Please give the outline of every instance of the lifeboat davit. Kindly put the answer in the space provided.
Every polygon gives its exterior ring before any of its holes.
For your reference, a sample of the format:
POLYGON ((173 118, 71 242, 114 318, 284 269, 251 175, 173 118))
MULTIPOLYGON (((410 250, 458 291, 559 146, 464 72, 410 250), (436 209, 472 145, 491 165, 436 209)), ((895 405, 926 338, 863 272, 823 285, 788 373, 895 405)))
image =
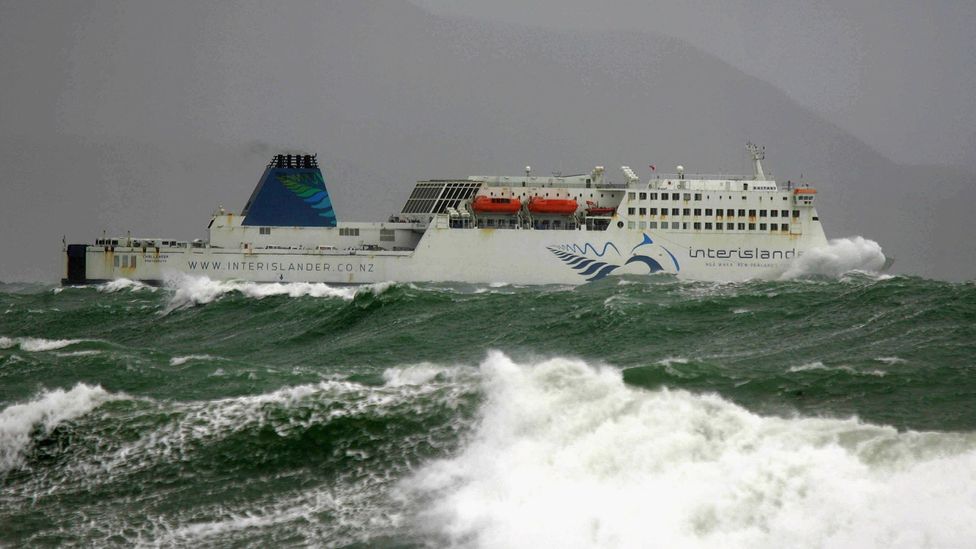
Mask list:
POLYGON ((529 200, 528 208, 530 212, 539 214, 572 215, 578 210, 578 202, 574 199, 551 199, 534 197, 529 200))
POLYGON ((521 207, 521 201, 517 198, 507 198, 501 197, 497 198, 480 195, 473 200, 471 207, 477 213, 509 214, 509 215, 517 213, 521 207))

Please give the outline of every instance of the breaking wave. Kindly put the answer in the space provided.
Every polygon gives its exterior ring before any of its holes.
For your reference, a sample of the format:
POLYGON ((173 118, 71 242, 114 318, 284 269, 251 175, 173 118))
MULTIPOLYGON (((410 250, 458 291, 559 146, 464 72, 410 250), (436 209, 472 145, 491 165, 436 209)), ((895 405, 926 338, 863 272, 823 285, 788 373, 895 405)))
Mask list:
POLYGON ((807 276, 824 276, 836 278, 848 272, 855 271, 878 272, 885 266, 886 258, 880 245, 874 241, 858 236, 851 238, 831 239, 827 246, 811 249, 795 260, 782 276, 784 280, 807 276))
POLYGON ((61 423, 83 416, 107 401, 124 397, 110 394, 99 386, 90 386, 80 382, 69 390, 58 389, 43 392, 34 399, 26 403, 10 405, 0 412, 0 474, 6 473, 22 464, 24 454, 30 447, 34 430, 39 428, 44 433, 49 433, 61 423))
POLYGON ((18 348, 23 351, 28 352, 39 352, 55 350, 70 346, 81 342, 84 340, 74 339, 64 339, 52 340, 40 338, 26 337, 19 337, 13 338, 0 336, 0 349, 7 349, 18 348))
POLYGON ((167 312, 178 309, 210 303, 227 294, 237 293, 250 298, 260 299, 272 296, 331 298, 350 300, 360 293, 365 292, 379 294, 391 287, 394 283, 381 283, 359 286, 332 286, 322 283, 261 283, 237 281, 219 281, 208 278, 184 275, 167 278, 165 285, 174 291, 166 308, 167 312))
POLYGON ((519 364, 499 353, 492 353, 481 366, 486 399, 479 423, 466 446, 456 456, 430 462, 401 484, 402 497, 417 502, 416 527, 439 544, 481 547, 870 547, 973 546, 976 534, 976 438, 971 434, 904 432, 851 419, 761 417, 714 395, 698 395, 678 390, 646 391, 625 386, 617 370, 593 367, 582 361, 557 358, 534 364, 519 364))

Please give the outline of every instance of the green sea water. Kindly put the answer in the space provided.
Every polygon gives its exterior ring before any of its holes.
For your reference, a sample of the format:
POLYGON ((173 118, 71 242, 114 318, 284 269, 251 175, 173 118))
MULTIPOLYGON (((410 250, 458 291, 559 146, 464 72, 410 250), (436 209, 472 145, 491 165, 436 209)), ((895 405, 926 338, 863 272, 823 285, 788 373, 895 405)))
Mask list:
POLYGON ((850 273, 840 277, 727 284, 683 282, 669 277, 615 278, 579 287, 539 287, 387 284, 356 288, 306 284, 269 285, 184 279, 156 289, 125 281, 76 289, 18 283, 0 285, 0 542, 8 546, 86 545, 479 546, 717 547, 968 547, 976 544, 976 284, 850 273))

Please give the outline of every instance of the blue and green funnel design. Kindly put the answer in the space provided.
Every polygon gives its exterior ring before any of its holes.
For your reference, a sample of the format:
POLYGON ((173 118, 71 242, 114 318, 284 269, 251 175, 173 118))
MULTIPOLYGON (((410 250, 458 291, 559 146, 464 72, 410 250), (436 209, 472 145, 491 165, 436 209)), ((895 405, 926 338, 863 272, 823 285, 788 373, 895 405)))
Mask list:
POLYGON ((280 226, 333 227, 337 226, 337 219, 321 172, 315 163, 289 162, 282 166, 282 162, 273 160, 266 170, 243 211, 245 226, 280 226))

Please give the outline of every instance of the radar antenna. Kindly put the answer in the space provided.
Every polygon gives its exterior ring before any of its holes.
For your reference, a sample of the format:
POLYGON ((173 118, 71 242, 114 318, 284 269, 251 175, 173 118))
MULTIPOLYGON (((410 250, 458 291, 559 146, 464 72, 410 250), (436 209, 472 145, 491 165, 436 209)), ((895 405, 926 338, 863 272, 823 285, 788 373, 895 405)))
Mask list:
POLYGON ((760 147, 750 142, 747 143, 747 148, 752 158, 754 171, 754 179, 758 181, 766 181, 766 176, 763 169, 761 161, 765 159, 765 147, 760 147))

